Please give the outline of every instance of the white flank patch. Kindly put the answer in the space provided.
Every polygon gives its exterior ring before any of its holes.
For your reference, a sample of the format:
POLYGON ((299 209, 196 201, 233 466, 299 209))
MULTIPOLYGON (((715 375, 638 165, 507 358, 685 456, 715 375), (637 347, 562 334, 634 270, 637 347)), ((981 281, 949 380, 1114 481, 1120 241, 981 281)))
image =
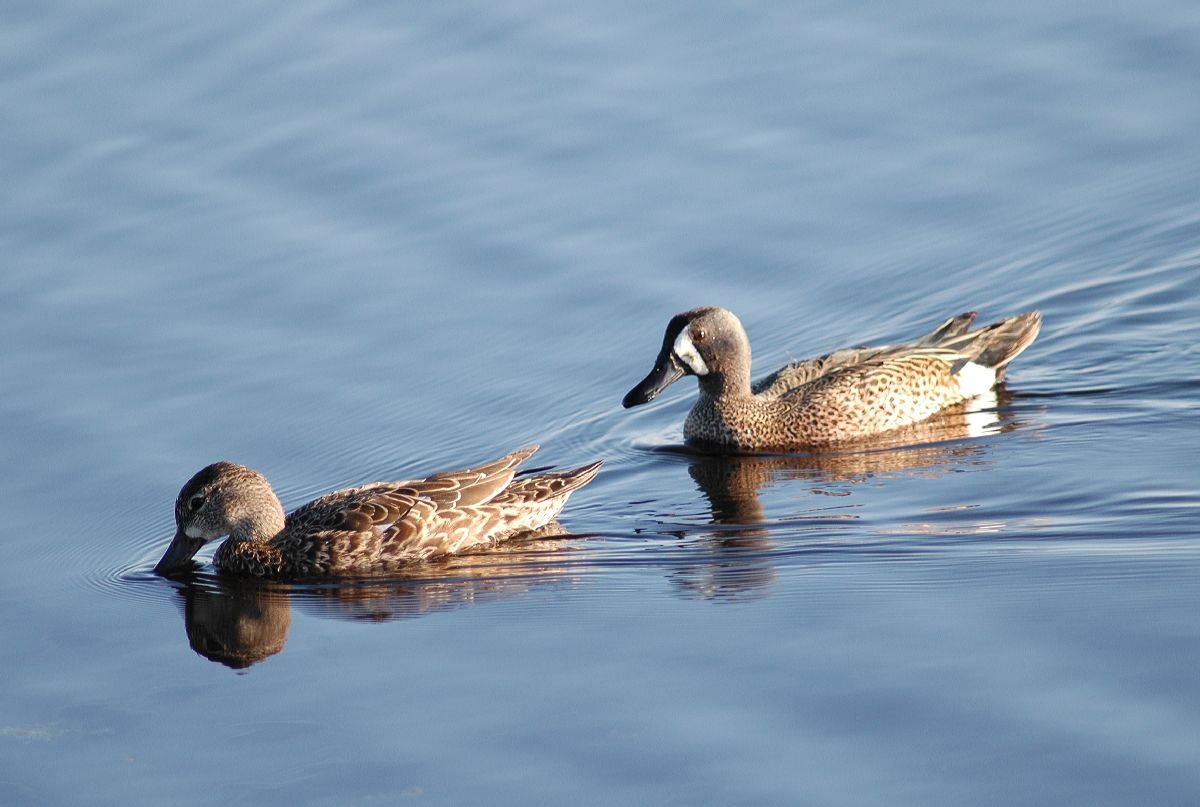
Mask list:
POLYGON ((967 362, 957 374, 961 393, 966 397, 973 397, 984 394, 993 388, 996 382, 996 372, 994 368, 990 368, 973 362, 967 362))
POLYGON ((678 335, 673 347, 675 355, 686 364, 694 374, 700 376, 707 375, 709 371, 706 364, 696 349, 690 337, 686 328, 678 335))

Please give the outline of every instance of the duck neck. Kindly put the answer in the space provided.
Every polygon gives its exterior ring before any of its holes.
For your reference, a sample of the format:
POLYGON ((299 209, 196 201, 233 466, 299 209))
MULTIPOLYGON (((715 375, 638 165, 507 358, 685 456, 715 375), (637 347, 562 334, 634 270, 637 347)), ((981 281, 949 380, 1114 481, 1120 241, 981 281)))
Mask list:
POLYGON ((746 362, 740 362, 722 371, 712 372, 707 375, 698 377, 701 394, 707 397, 718 399, 727 399, 746 398, 752 396, 748 357, 746 362))
POLYGON ((233 521, 229 537, 231 541, 257 543, 267 542, 284 529, 285 517, 282 505, 272 492, 269 501, 261 497, 254 506, 248 507, 233 521))

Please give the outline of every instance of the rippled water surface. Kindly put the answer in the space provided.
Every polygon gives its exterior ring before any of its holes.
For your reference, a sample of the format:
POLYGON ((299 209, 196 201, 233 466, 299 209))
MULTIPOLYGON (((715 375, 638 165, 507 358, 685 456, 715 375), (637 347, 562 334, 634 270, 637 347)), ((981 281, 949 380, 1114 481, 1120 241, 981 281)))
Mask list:
POLYGON ((436 804, 1193 805, 1200 801, 1200 20, 1195 3, 918 3, 912 4, 475 3, 5 4, 0 16, 0 489, 5 560, 0 589, 0 804, 228 804, 283 805, 436 804), (172 503, 183 481, 221 457, 262 469, 290 508, 335 487, 471 464, 537 441, 541 465, 607 464, 560 516, 565 533, 383 579, 323 586, 249 585, 202 570, 176 582, 149 573, 173 531, 172 503), (681 451, 682 422, 696 391, 687 378, 649 406, 622 411, 620 397, 649 370, 669 316, 699 303, 738 312, 756 348, 756 373, 842 345, 915 336, 968 308, 988 319, 1039 308, 1046 323, 997 398, 942 418, 905 440, 823 455, 717 459, 681 451))

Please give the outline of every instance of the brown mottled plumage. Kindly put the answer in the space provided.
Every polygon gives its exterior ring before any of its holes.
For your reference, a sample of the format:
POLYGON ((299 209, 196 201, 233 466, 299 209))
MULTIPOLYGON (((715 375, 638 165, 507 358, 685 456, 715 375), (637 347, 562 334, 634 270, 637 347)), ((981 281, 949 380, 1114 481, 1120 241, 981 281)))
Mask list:
POLYGON ((477 548, 542 526, 557 515, 571 493, 591 481, 600 466, 598 462, 570 471, 514 479, 516 467, 538 449, 535 445, 474 468, 437 473, 425 479, 375 483, 328 493, 286 515, 268 481, 260 473, 235 463, 219 462, 202 469, 182 488, 176 503, 177 534, 154 571, 164 573, 186 564, 204 543, 229 535, 214 557, 216 566, 236 574, 278 578, 352 574, 387 570, 415 561, 477 548))
POLYGON ((623 399, 626 408, 647 402, 684 374, 696 375, 701 395, 685 421, 684 436, 689 442, 725 451, 782 451, 825 447, 878 435, 922 421, 946 407, 986 392, 1002 379, 1007 365, 1033 341, 1040 329, 1041 314, 1031 311, 970 332, 975 311, 953 317, 924 337, 908 343, 877 347, 854 347, 790 364, 751 385, 751 346, 739 319, 726 309, 705 306, 677 315, 669 323, 654 370, 623 399))

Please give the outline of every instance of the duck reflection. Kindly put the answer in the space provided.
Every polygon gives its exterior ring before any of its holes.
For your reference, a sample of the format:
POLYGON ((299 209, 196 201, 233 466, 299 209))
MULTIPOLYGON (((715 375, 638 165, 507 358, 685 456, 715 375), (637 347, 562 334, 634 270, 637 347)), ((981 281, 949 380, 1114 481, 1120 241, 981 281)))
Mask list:
MULTIPOLYGON (((980 462, 986 445, 962 440, 1012 430, 1017 424, 1011 417, 1000 418, 995 409, 1001 401, 991 397, 954 406, 929 420, 888 434, 885 438, 857 443, 838 451, 787 455, 727 455, 686 453, 689 459, 688 472, 708 501, 714 528, 701 550, 690 556, 700 562, 687 564, 671 576, 682 595, 713 599, 743 596, 768 587, 776 579, 772 530, 794 525, 794 519, 770 519, 760 494, 766 489, 790 481, 809 483, 813 493, 837 496, 849 495, 844 484, 859 484, 886 473, 922 470, 937 476, 965 463, 980 462), (844 487, 831 489, 831 482, 844 487)), ((816 529, 822 521, 854 519, 854 515, 825 508, 802 517, 816 529)))
POLYGON ((318 616, 370 621, 383 621, 414 617, 485 601, 494 601, 524 595, 536 586, 563 579, 571 567, 547 560, 550 553, 556 560, 572 548, 568 539, 579 537, 567 533, 555 522, 521 540, 516 540, 477 554, 466 554, 417 565, 403 577, 355 578, 316 584, 275 582, 196 572, 173 580, 183 601, 184 622, 189 644, 197 654, 235 669, 244 669, 282 651, 291 627, 293 605, 318 616))
POLYGON ((291 623, 291 609, 287 588, 251 580, 229 579, 215 576, 204 578, 198 575, 183 582, 179 592, 184 599, 185 628, 190 646, 197 654, 235 669, 243 669, 279 652, 285 644, 291 623))

